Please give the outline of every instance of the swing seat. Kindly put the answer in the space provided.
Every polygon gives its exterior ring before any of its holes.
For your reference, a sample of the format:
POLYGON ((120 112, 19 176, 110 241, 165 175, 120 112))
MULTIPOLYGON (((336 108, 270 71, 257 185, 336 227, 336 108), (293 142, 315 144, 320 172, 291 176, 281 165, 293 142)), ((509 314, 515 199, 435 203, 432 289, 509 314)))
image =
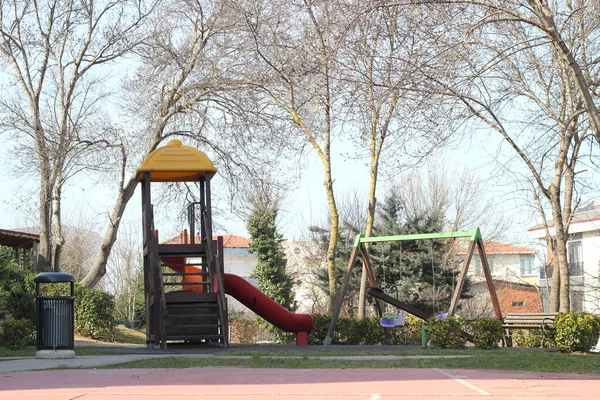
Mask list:
POLYGON ((398 318, 380 318, 380 326, 384 327, 385 328, 392 328, 398 326, 404 326, 404 316, 405 315, 402 314, 398 315, 398 318))

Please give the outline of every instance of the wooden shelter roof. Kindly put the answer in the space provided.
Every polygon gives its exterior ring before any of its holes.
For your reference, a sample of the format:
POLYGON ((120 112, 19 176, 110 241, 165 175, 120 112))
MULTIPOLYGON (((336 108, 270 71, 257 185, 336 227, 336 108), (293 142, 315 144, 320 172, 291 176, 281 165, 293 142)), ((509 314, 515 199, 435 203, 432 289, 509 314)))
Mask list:
POLYGON ((11 247, 26 247, 24 248, 32 247, 34 243, 39 243, 39 235, 17 231, 8 230, 0 229, 0 245, 11 247))

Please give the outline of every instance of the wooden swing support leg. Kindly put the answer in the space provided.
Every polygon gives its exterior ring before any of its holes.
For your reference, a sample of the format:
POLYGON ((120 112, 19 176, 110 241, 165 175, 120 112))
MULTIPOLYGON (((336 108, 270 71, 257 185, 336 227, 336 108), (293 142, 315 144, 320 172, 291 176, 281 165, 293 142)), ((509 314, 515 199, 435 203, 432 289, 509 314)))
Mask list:
POLYGON ((457 304, 463 289, 467 274, 468 268, 470 264, 476 243, 474 239, 470 244, 461 269, 457 284, 454 291, 450 306, 448 312, 448 317, 453 316, 456 310, 457 304))
POLYGON ((476 239, 471 242, 464 261, 452 299, 448 313, 448 317, 453 316, 456 311, 458 301, 462 292, 466 278, 468 269, 471 262, 475 246, 477 246, 484 273, 495 315, 498 319, 502 320, 502 315, 501 310, 493 282, 489 266, 482 239, 476 239))
POLYGON ((477 244, 479 251, 480 257, 488 288, 495 315, 502 322, 502 314, 494 284, 492 278, 487 257, 482 240, 478 240, 477 244))

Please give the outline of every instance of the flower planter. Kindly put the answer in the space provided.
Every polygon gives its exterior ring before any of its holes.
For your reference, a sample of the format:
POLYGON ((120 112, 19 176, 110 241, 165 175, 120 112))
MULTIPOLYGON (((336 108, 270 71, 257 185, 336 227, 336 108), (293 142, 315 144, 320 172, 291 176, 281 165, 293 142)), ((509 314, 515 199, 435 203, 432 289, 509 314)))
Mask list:
POLYGON ((398 326, 404 326, 404 315, 402 314, 395 318, 380 318, 380 326, 384 327, 391 328, 398 326))

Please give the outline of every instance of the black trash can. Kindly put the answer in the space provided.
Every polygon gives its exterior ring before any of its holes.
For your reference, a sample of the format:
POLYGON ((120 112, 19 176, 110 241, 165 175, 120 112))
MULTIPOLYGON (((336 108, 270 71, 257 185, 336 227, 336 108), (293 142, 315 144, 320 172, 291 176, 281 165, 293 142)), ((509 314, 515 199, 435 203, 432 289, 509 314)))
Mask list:
POLYGON ((74 287, 75 277, 71 274, 59 272, 51 272, 38 275, 34 279, 36 286, 36 346, 38 351, 43 350, 74 350, 74 302, 75 298, 74 287), (56 283, 70 283, 70 295, 50 296, 40 295, 40 284, 53 284, 56 283))

